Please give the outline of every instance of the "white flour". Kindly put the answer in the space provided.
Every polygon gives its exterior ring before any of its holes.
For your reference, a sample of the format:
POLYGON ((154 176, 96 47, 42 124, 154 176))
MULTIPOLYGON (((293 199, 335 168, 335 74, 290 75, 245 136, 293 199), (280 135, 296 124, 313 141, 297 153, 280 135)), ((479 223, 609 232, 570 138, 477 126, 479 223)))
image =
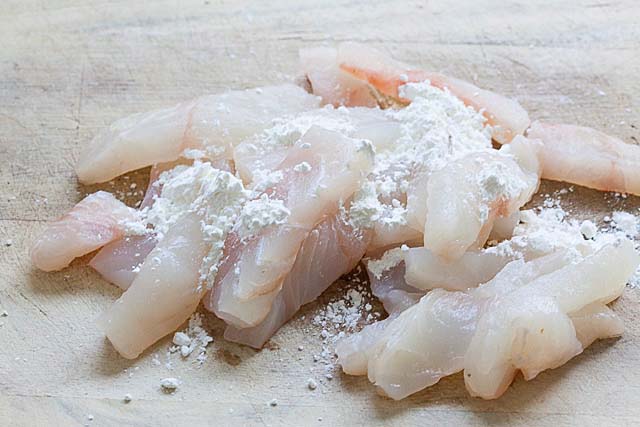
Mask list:
POLYGON ((371 260, 367 262, 367 267, 370 273, 374 275, 376 278, 380 279, 383 273, 398 265, 400 262, 404 260, 404 254, 409 248, 405 245, 400 246, 402 247, 392 249, 384 253, 383 256, 375 260, 371 260))
POLYGON ((446 91, 438 89, 426 83, 411 83, 401 87, 401 96, 412 100, 411 105, 399 110, 385 110, 385 114, 388 119, 398 123, 400 131, 397 139, 389 147, 377 150, 374 169, 370 176, 369 180, 355 196, 350 212, 353 225, 357 227, 371 227, 378 223, 383 226, 405 225, 407 221, 407 212, 405 204, 406 194, 412 181, 422 174, 431 172, 445 167, 448 162, 472 152, 491 150, 491 129, 484 125, 485 120, 483 116, 446 91))
POLYGON ((618 230, 625 233, 628 237, 633 238, 638 237, 638 219, 633 215, 629 213, 620 211, 617 211, 612 213, 612 226, 618 230))
POLYGON ((163 187, 160 196, 156 198, 151 208, 145 211, 148 223, 152 225, 160 242, 171 226, 179 221, 188 213, 197 213, 201 218, 201 225, 204 239, 210 246, 209 252, 203 261, 200 280, 212 285, 222 253, 226 236, 235 223, 241 210, 249 195, 241 180, 228 172, 217 169, 207 162, 195 161, 192 166, 180 165, 161 174, 157 182, 163 187))
POLYGON ((194 313, 189 320, 188 327, 183 331, 176 332, 173 337, 173 342, 174 346, 170 347, 169 353, 174 353, 178 352, 184 359, 193 354, 195 355, 194 361, 200 365, 207 359, 206 348, 213 340, 202 326, 202 316, 198 313, 194 313))
POLYGON ((272 199, 266 194, 262 194, 261 196, 246 203, 243 207, 236 226, 239 236, 244 239, 257 234, 264 228, 273 225, 284 224, 291 213, 282 200, 272 199))

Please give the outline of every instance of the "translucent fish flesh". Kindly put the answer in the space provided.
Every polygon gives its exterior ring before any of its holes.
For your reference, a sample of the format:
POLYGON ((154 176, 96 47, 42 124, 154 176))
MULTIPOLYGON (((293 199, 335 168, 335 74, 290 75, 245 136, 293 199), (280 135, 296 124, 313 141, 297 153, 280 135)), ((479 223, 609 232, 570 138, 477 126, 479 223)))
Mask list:
POLYGON ((291 213, 285 223, 267 228, 258 235, 242 240, 235 233, 231 233, 225 245, 225 259, 216 278, 208 305, 220 317, 237 328, 255 327, 267 317, 287 275, 293 267, 298 251, 313 228, 326 217, 338 213, 340 201, 348 200, 357 189, 372 166, 372 156, 371 147, 331 131, 313 126, 289 152, 286 158, 279 167, 285 177, 274 189, 270 196, 281 200, 291 213), (304 163, 304 172, 300 167, 304 163))
POLYGON ((195 214, 189 214, 173 226, 148 255, 132 283, 122 296, 99 318, 98 325, 115 348, 123 357, 131 359, 135 358, 154 342, 177 329, 195 310, 207 287, 199 285, 201 263, 208 251, 200 224, 201 218, 195 214))
POLYGON ((541 140, 544 147, 541 151, 542 167, 542 177, 548 179, 568 182, 604 191, 613 191, 640 195, 640 146, 632 144, 628 144, 619 139, 590 128, 563 124, 548 124, 534 121, 528 132, 529 138, 541 140))
POLYGON ((259 348, 287 321, 296 313, 301 306, 314 300, 341 276, 352 270, 363 256, 372 234, 368 231, 356 231, 344 219, 338 214, 326 218, 309 233, 297 254, 293 267, 287 275, 268 315, 261 323, 253 327, 241 329, 229 325, 225 332, 225 339, 259 348))
POLYGON ((116 240, 124 236, 128 224, 140 222, 136 211, 118 200, 110 193, 100 191, 86 197, 67 213, 59 219, 48 224, 46 229, 38 238, 32 246, 30 253, 33 264, 40 269, 46 271, 52 271, 59 270, 65 267, 75 258, 89 253, 112 241, 116 240))
POLYGON ((470 83, 434 72, 424 71, 392 59, 383 53, 375 49, 355 43, 348 42, 340 45, 338 49, 338 59, 341 69, 357 78, 367 82, 383 94, 394 99, 406 102, 407 100, 400 99, 399 88, 406 83, 428 81, 432 85, 441 89, 447 89, 467 105, 482 113, 492 127, 492 138, 501 143, 508 143, 517 135, 522 135, 528 127, 530 122, 527 112, 516 101, 490 91, 481 89, 470 83))
POLYGON ((149 233, 137 236, 127 236, 104 246, 92 259, 89 264, 94 269, 106 280, 124 290, 128 288, 135 278, 140 267, 148 255, 156 245, 156 239, 154 234, 149 233))
POLYGON ((118 120, 94 138, 81 154, 76 167, 76 172, 80 181, 87 184, 107 181, 127 172, 158 163, 174 161, 187 149, 201 150, 211 159, 231 159, 233 145, 270 125, 272 120, 278 116, 314 108, 319 105, 319 99, 295 85, 287 84, 256 89, 234 91, 201 97, 172 107, 134 115, 118 120))
POLYGON ((619 319, 604 305, 618 297, 640 261, 631 241, 622 240, 604 246, 600 250, 577 261, 566 252, 557 252, 528 262, 517 260, 510 263, 490 281, 480 287, 465 292, 436 289, 427 293, 419 302, 382 324, 377 323, 363 329, 360 333, 347 338, 336 349, 340 362, 346 365, 345 372, 366 375, 385 394, 395 399, 400 399, 437 382, 441 377, 463 370, 466 387, 472 395, 488 399, 497 398, 505 391, 518 370, 523 372, 525 379, 531 379, 543 370, 560 366, 580 352, 595 339, 614 336, 622 332, 619 319))

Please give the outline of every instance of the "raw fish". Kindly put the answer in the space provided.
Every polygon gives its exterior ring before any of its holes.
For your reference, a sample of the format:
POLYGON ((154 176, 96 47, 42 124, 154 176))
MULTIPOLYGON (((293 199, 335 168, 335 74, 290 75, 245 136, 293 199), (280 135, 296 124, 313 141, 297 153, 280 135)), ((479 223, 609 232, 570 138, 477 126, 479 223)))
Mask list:
POLYGON ((309 94, 299 87, 289 84, 255 89, 231 91, 225 93, 201 97, 172 107, 134 115, 118 120, 94 138, 81 154, 76 167, 79 180, 86 184, 107 181, 127 172, 154 164, 173 161, 179 158, 185 150, 202 150, 209 159, 231 159, 232 149, 237 143, 269 126, 276 117, 317 107, 320 99, 309 94))
POLYGON ((286 322, 296 313, 301 306, 314 300, 336 280, 353 269, 362 257, 371 237, 371 231, 356 231, 337 213, 328 217, 317 225, 306 238, 296 257, 294 265, 284 280, 281 290, 276 298, 268 315, 258 326, 243 329, 228 325, 224 335, 227 340, 260 348, 286 322))
POLYGON ((188 214, 180 222, 176 223, 148 255, 136 277, 124 294, 99 318, 98 325, 119 353, 124 357, 130 359, 135 358, 154 342, 177 329, 195 310, 206 288, 199 284, 201 263, 209 251, 200 226, 201 218, 195 214, 188 214))
POLYGON ((46 271, 52 271, 59 270, 67 266, 75 258, 91 252, 110 242, 118 239, 125 235, 126 229, 132 225, 143 227, 136 211, 118 200, 110 193, 99 191, 86 197, 67 213, 59 219, 48 224, 46 229, 38 238, 31 248, 30 253, 33 264, 40 269, 46 271))
POLYGON ((290 214, 284 223, 266 228, 257 235, 242 239, 235 232, 230 234, 225 245, 225 259, 216 278, 208 305, 218 316, 237 328, 245 328, 257 326, 267 317, 282 288, 285 279, 293 267, 299 249, 313 228, 325 218, 337 213, 341 202, 349 199, 372 167, 373 155, 371 144, 360 143, 337 133, 313 126, 289 152, 279 168, 284 177, 269 194, 271 198, 282 200, 290 214))
POLYGON ((621 140, 590 128, 563 124, 554 125, 534 121, 527 134, 530 138, 539 140, 544 144, 541 151, 542 173, 542 178, 572 183, 604 191, 612 191, 640 195, 640 146, 626 143, 621 140))
POLYGON ((446 89, 465 103, 483 114, 492 128, 493 139, 500 143, 508 143, 517 135, 522 135, 529 125, 530 121, 527 113, 518 102, 493 92, 481 89, 470 83, 434 72, 424 71, 392 59, 378 50, 355 43, 342 43, 338 48, 338 59, 341 69, 357 78, 367 82, 382 94, 389 97, 397 102, 408 102, 404 99, 400 99, 398 88, 409 82, 416 82, 429 81, 431 85, 442 89, 446 89))

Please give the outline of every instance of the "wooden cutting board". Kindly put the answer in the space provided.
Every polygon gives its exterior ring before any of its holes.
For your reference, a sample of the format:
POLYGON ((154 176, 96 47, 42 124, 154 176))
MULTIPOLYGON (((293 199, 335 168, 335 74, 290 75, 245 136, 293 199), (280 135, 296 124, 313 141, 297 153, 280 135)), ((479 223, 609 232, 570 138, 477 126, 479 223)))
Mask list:
MULTIPOLYGON (((202 367, 177 360, 172 370, 151 363, 154 352, 163 360, 170 342, 166 338, 134 362, 119 357, 93 324, 93 319, 121 294, 86 266, 87 257, 58 273, 47 274, 33 270, 26 253, 36 234, 89 192, 101 189, 129 192, 132 182, 144 189, 145 173, 134 173, 111 184, 89 187, 79 186, 72 170, 80 149, 98 130, 124 115, 175 103, 205 93, 291 80, 297 75, 297 48, 352 39, 384 49, 402 60, 476 82, 480 86, 517 98, 534 118, 589 125, 637 144, 640 100, 640 4, 634 0, 539 1, 469 0, 455 2, 353 1, 158 1, 142 6, 142 2, 85 0, 4 0, 0 5, 0 307, 9 314, 0 318, 0 425, 285 425, 289 426, 330 425, 637 425, 640 421, 640 289, 628 289, 614 307, 627 324, 623 338, 598 342, 561 368, 542 373, 533 381, 518 380, 500 400, 490 401, 468 398, 460 374, 445 379, 435 386, 399 402, 379 397, 366 379, 338 375, 329 382, 312 358, 320 349, 319 329, 308 322, 322 304, 312 304, 274 337, 269 348, 259 352, 223 341, 221 323, 208 315, 207 324, 215 340, 202 367), (179 377, 183 384, 174 395, 163 394, 158 387, 161 377, 179 377), (307 378, 315 378, 321 383, 315 391, 308 390, 307 378), (122 403, 126 392, 133 396, 132 403, 122 403)), ((558 197, 574 218, 598 221, 616 209, 638 213, 639 197, 622 198, 576 187, 575 191, 558 197)), ((541 195, 569 187, 564 184, 542 183, 541 195)), ((345 291, 335 287, 324 300, 345 291)), ((537 195, 531 205, 540 205, 545 197, 537 195)), ((132 204, 138 198, 133 194, 125 199, 132 204)))

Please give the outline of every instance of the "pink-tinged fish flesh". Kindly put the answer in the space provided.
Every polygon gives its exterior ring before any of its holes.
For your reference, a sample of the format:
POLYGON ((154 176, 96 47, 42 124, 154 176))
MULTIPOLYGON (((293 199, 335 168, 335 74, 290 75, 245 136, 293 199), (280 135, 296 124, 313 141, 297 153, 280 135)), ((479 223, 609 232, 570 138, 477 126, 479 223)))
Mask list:
POLYGON ((604 191, 612 191, 640 195, 640 146, 626 143, 621 140, 590 128, 563 124, 548 124, 535 121, 528 132, 528 138, 540 140, 544 146, 541 152, 542 178, 572 183, 604 191))
POLYGON ((99 191, 86 197, 59 219, 48 224, 46 229, 38 238, 31 248, 30 253, 33 264, 40 269, 46 271, 52 271, 59 270, 65 267, 75 258, 89 253, 107 244, 124 236, 128 224, 140 222, 138 212, 116 199, 112 194, 103 191, 99 191))
POLYGON ((358 231, 344 221, 340 214, 328 217, 316 226, 307 236, 296 257, 295 263, 283 282, 282 288, 275 300, 267 317, 259 325, 249 328, 238 328, 229 325, 224 334, 225 339, 258 348, 262 347, 266 341, 304 305, 314 300, 335 281, 355 267, 364 254, 371 237, 371 231, 358 231))

